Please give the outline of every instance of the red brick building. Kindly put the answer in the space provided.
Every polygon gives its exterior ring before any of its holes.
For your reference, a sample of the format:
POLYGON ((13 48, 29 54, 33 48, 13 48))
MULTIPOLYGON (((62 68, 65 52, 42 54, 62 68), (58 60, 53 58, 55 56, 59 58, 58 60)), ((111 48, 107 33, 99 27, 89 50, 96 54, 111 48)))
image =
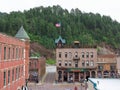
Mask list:
POLYGON ((26 87, 26 80, 27 80, 29 75, 28 75, 29 59, 29 38, 23 27, 21 27, 15 37, 16 38, 7 35, 5 34, 0 33, 0 82, 1 80, 0 85, 0 90, 24 90, 22 89, 26 87))
POLYGON ((43 77, 45 73, 46 68, 45 65, 46 67, 45 62, 46 61, 44 57, 39 57, 41 58, 35 57, 31 57, 29 63, 29 81, 37 81, 35 80, 39 81, 42 80, 43 77))

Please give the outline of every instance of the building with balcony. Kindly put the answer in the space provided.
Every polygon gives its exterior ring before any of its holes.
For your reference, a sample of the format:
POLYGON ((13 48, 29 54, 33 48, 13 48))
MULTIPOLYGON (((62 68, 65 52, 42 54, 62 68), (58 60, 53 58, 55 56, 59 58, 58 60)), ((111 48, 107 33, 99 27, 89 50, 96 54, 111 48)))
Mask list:
POLYGON ((27 85, 27 81, 29 74, 28 74, 29 58, 29 42, 30 38, 29 37, 22 26, 19 30, 17 34, 16 33, 15 37, 8 36, 8 35, 0 33, 0 81, 1 79, 0 86, 0 90, 25 90, 25 89, 27 85))
POLYGON ((96 62, 98 67, 97 68, 97 74, 98 72, 97 77, 100 78, 113 78, 117 77, 118 72, 117 69, 117 56, 114 54, 105 54, 103 55, 98 55, 98 57, 97 62, 96 62))
POLYGON ((65 43, 65 40, 61 38, 56 39, 55 42, 57 46, 56 51, 56 65, 57 69, 56 76, 56 80, 59 82, 68 81, 66 82, 71 82, 82 81, 86 78, 91 77, 96 77, 97 73, 96 71, 97 67, 97 63, 96 65, 97 59, 97 51, 96 47, 81 47, 79 41, 74 41, 74 42, 73 46, 68 48, 64 47, 65 43))

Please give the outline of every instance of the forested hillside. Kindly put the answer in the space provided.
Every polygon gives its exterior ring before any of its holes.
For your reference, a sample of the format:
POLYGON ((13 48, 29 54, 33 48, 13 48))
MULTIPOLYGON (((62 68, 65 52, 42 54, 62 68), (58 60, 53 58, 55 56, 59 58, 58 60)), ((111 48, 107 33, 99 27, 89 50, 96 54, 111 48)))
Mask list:
POLYGON ((100 42, 104 42, 107 44, 111 45, 116 48, 119 48, 120 44, 120 23, 116 22, 118 21, 114 21, 108 16, 101 16, 100 14, 88 13, 82 12, 78 9, 73 9, 69 12, 68 10, 64 9, 58 5, 59 6, 47 7, 39 7, 33 8, 27 11, 21 12, 11 12, 10 14, 4 13, 0 13, 0 32, 3 32, 8 34, 14 36, 22 24, 29 35, 32 41, 38 42, 46 47, 51 49, 55 47, 54 40, 61 34, 62 37, 67 40, 67 45, 71 44, 73 41, 74 40, 78 40, 84 45, 94 45, 102 43, 100 42), (58 28, 56 27, 55 26, 56 23, 61 23, 61 27, 58 28))

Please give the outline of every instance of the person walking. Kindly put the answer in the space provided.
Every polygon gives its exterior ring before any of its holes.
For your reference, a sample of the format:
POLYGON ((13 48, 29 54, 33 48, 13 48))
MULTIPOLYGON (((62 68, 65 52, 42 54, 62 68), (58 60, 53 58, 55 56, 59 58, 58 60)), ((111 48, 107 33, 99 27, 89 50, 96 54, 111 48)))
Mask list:
POLYGON ((78 90, 76 86, 75 86, 74 90, 78 90))

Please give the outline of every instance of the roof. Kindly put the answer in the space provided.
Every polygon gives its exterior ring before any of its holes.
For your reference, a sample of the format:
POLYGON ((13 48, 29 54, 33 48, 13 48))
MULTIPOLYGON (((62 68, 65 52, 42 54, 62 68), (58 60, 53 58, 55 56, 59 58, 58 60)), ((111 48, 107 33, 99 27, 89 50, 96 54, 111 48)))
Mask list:
POLYGON ((30 39, 28 35, 24 29, 22 25, 19 30, 15 36, 16 38, 23 39, 30 39))
MULTIPOLYGON (((95 90, 120 90, 120 79, 116 79, 106 78, 103 79, 103 78, 98 79, 100 78, 89 78, 89 82, 90 80, 93 84, 97 84, 95 86, 95 88, 98 88, 95 90)), ((89 86, 88 85, 88 87, 89 87, 89 86)))
POLYGON ((114 54, 106 54, 102 55, 98 55, 98 58, 115 58, 117 56, 114 54))
POLYGON ((62 43, 66 43, 65 39, 62 39, 62 37, 60 35, 59 38, 55 40, 55 43, 57 43, 61 40, 62 43))

